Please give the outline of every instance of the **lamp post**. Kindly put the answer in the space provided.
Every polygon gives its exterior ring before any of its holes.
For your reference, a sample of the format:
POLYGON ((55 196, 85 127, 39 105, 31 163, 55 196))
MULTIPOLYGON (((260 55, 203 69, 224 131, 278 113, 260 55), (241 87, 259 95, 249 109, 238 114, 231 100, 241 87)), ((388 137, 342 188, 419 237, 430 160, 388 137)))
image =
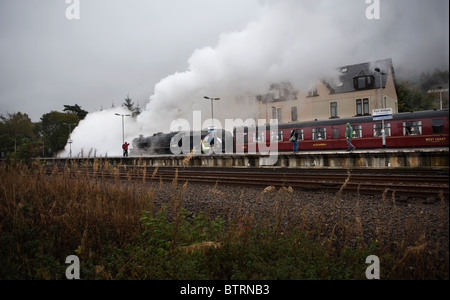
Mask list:
POLYGON ((214 112, 213 105, 214 101, 218 101, 221 99, 219 98, 213 98, 205 96, 205 97, 203 98, 211 101, 211 106, 212 122, 212 130, 214 130, 214 112))
POLYGON ((117 113, 114 115, 119 116, 123 117, 122 118, 122 135, 123 139, 122 146, 125 143, 124 138, 124 117, 132 116, 129 114, 126 115, 117 113))
POLYGON ((71 138, 71 131, 72 133, 71 126, 74 125, 78 125, 74 123, 63 123, 63 125, 68 125, 69 127, 69 138, 68 142, 70 147, 69 156, 70 159, 72 155, 71 143, 72 145, 73 141, 71 138))
MULTIPOLYGON (((385 106, 383 94, 383 86, 382 75, 384 75, 387 73, 382 72, 379 67, 375 68, 375 72, 379 73, 380 75, 380 80, 381 98, 381 103, 383 110, 385 107, 385 106)), ((385 124, 383 119, 382 122, 382 131, 381 129, 382 137, 382 143, 383 147, 386 147, 386 141, 385 128, 385 124)))
POLYGON ((447 88, 445 89, 441 86, 440 85, 437 89, 433 89, 428 91, 429 94, 435 93, 439 93, 440 95, 440 110, 443 110, 443 92, 447 92, 450 90, 447 88))

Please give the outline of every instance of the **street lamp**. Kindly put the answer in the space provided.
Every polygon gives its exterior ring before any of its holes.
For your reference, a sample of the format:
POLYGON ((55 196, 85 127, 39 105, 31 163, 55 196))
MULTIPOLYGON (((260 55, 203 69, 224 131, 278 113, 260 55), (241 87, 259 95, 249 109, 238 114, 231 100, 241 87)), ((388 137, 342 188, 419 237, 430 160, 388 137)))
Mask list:
POLYGON ((122 118, 122 135, 123 139, 122 146, 125 143, 124 138, 124 117, 132 116, 129 114, 125 115, 123 114, 115 113, 116 116, 121 116, 122 118))
POLYGON ((440 110, 443 110, 443 92, 447 92, 449 91, 448 87, 447 89, 443 89, 442 85, 441 87, 440 85, 437 89, 433 89, 428 91, 429 94, 434 93, 439 93, 440 95, 440 110))
POLYGON ((212 119, 212 130, 214 130, 214 114, 213 103, 214 101, 218 101, 221 99, 219 98, 213 98, 205 96, 204 99, 206 99, 211 101, 211 105, 212 119))
POLYGON ((71 132, 72 134, 71 126, 74 125, 76 126, 78 124, 74 123, 63 123, 63 125, 68 125, 69 127, 69 138, 68 142, 70 147, 69 158, 71 158, 72 154, 71 143, 72 145, 73 141, 71 138, 71 132))
MULTIPOLYGON (((381 103, 383 110, 385 107, 385 106, 383 94, 383 86, 382 75, 384 75, 387 73, 382 72, 379 67, 375 68, 375 72, 379 73, 380 75, 380 80, 381 98, 381 103)), ((382 121, 382 131, 381 129, 382 137, 382 143, 383 147, 386 147, 386 142, 385 127, 384 118, 382 121)))

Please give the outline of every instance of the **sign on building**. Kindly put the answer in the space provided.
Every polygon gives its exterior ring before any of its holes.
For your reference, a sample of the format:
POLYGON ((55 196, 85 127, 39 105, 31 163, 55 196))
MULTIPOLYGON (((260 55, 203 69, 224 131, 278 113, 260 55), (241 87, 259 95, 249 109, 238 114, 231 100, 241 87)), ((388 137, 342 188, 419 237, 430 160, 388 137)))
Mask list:
POLYGON ((383 109, 377 109, 373 110, 372 116, 374 121, 389 120, 393 119, 393 109, 391 108, 385 108, 383 109))

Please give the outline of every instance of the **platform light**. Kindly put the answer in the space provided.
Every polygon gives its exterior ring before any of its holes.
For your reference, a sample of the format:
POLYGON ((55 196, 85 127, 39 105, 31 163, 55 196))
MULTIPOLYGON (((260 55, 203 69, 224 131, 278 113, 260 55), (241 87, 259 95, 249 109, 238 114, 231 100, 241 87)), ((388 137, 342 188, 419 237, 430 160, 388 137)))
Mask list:
POLYGON ((212 122, 212 127, 210 128, 214 128, 214 110, 213 105, 214 101, 218 101, 221 99, 219 98, 213 98, 206 96, 203 98, 211 101, 211 106, 212 122))
MULTIPOLYGON (((380 68, 378 66, 376 69, 375 67, 375 72, 379 73, 380 75, 380 80, 381 98, 381 104, 383 109, 385 108, 385 104, 383 94, 383 85, 382 76, 387 74, 383 72, 382 72, 380 68)), ((382 143, 383 147, 386 147, 386 141, 385 128, 385 124, 383 119, 382 122, 382 131, 381 129, 382 135, 382 143)))
POLYGON ((69 151, 69 158, 73 157, 72 156, 72 150, 71 146, 73 142, 73 140, 71 138, 72 129, 71 129, 73 124, 75 126, 78 124, 74 123, 61 123, 64 125, 68 125, 69 127, 69 139, 68 141, 70 150, 69 151))
POLYGON ((128 117, 132 115, 128 114, 125 114, 127 115, 116 113, 114 114, 117 116, 121 116, 122 118, 122 135, 123 139, 122 146, 125 143, 124 138, 124 117, 128 117))
POLYGON ((436 89, 432 89, 427 92, 428 93, 430 94, 435 93, 439 93, 440 95, 440 110, 443 110, 443 94, 444 92, 448 92, 449 91, 448 87, 447 89, 443 89, 443 88, 444 87, 440 86, 436 89))

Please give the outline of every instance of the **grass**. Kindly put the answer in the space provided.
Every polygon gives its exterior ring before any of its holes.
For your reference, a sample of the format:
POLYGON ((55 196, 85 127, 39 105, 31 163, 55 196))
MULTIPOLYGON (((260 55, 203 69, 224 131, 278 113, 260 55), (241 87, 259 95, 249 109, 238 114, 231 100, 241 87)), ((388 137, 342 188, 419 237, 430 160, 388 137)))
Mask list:
MULTIPOLYGON (((289 186, 278 189, 267 187, 249 205, 243 190, 239 202, 217 214, 206 208, 199 212, 187 211, 185 201, 189 183, 180 183, 176 175, 169 185, 159 180, 156 169, 152 174, 145 174, 145 169, 110 165, 107 160, 97 159, 92 164, 95 175, 86 171, 88 162, 75 163, 62 169, 54 168, 49 175, 41 163, 28 166, 20 163, 4 164, 0 167, 0 279, 65 279, 65 257, 76 254, 81 260, 81 279, 147 279, 230 280, 271 279, 279 280, 334 279, 365 279, 366 259, 371 254, 381 258, 381 279, 448 279, 448 228, 448 204, 441 196, 439 216, 433 216, 443 223, 441 231, 436 233, 445 235, 447 245, 441 245, 427 237, 423 215, 415 215, 402 221, 409 226, 409 233, 401 239, 394 238, 398 220, 377 223, 374 236, 368 237, 366 226, 361 215, 363 208, 358 198, 350 214, 343 206, 340 192, 323 200, 335 213, 333 219, 307 206, 294 210, 294 191, 289 186), (140 172, 144 180, 120 179, 119 170, 128 168, 129 173, 140 172), (166 186, 164 203, 156 201, 156 194, 162 192, 166 186), (256 213, 257 209, 262 207, 266 213, 256 213)), ((387 199, 385 192, 379 205, 379 211, 397 209, 395 198, 387 199)), ((216 186, 211 188, 211 193, 223 200, 228 196, 216 186)))

